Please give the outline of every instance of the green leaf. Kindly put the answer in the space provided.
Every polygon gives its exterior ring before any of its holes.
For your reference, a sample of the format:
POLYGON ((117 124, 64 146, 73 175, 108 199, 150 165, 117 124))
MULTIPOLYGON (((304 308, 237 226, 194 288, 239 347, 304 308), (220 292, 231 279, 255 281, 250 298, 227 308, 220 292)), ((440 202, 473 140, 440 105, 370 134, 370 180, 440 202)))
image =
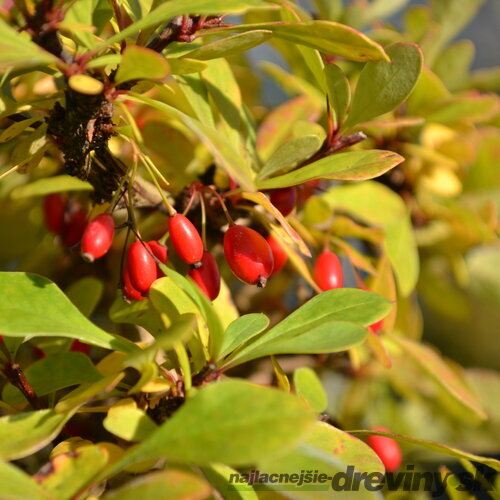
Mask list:
POLYGON ((251 8, 271 8, 260 0, 185 0, 181 3, 175 2, 169 2, 163 3, 154 9, 139 20, 133 23, 113 36, 98 44, 97 48, 100 49, 107 47, 135 34, 139 31, 152 26, 156 26, 176 16, 192 14, 205 15, 217 15, 221 12, 228 13, 241 13, 251 8))
POLYGON ((303 367, 295 370, 293 374, 293 383, 296 391, 299 396, 306 400, 313 410, 318 413, 324 412, 328 403, 327 396, 320 380, 315 371, 307 367, 303 367))
POLYGON ((183 93, 191 106, 195 115, 201 123, 208 127, 215 128, 215 122, 209 101, 208 92, 200 73, 175 77, 183 93))
POLYGON ((202 74, 203 79, 209 94, 212 99, 220 118, 220 133, 228 139, 235 151, 239 153, 240 157, 245 153, 253 154, 255 147, 253 143, 249 148, 245 148, 245 141, 247 137, 254 135, 245 116, 244 106, 240 88, 233 74, 230 64, 224 59, 211 60, 206 69, 202 74))
POLYGON ((260 181, 256 184, 259 189, 272 189, 298 185, 314 179, 347 180, 354 180, 356 181, 370 179, 381 175, 404 161, 403 157, 390 151, 376 150, 362 150, 334 154, 321 159, 315 162, 283 175, 260 181))
MULTIPOLYGON (((28 380, 32 386, 37 396, 43 396, 61 389, 75 385, 88 382, 94 382, 100 380, 102 377, 95 368, 88 356, 78 352, 65 352, 58 354, 48 356, 31 364, 24 372, 28 380)), ((5 401, 13 405, 25 402, 25 398, 19 390, 8 383, 3 390, 2 396, 5 401)))
POLYGON ((386 236, 384 244, 397 278, 401 293, 405 296, 409 295, 416 285, 419 271, 419 260, 411 222, 407 208, 401 197, 388 188, 379 183, 373 182, 363 182, 363 183, 334 187, 321 197, 332 208, 345 211, 360 218, 365 222, 375 227, 381 227, 385 230, 386 236))
POLYGON ((388 60, 388 56, 380 45, 365 35, 348 26, 330 21, 319 20, 293 23, 265 23, 240 25, 220 30, 218 34, 222 32, 245 32, 257 30, 268 30, 273 32, 274 36, 285 40, 316 49, 325 54, 337 55, 353 61, 365 61, 388 60))
POLYGON ((408 357, 413 360, 440 385, 460 403, 473 412, 484 421, 487 417, 480 403, 476 397, 467 386, 464 380, 460 378, 458 374, 454 372, 436 352, 429 347, 424 345, 402 337, 391 336, 391 340, 400 346, 408 357))
POLYGON ((386 432, 370 430, 354 430, 352 431, 347 431, 351 434, 363 436, 374 435, 384 436, 405 443, 407 443, 422 447, 448 456, 465 459, 475 462, 484 464, 499 472, 500 470, 500 461, 494 458, 484 457, 460 450, 443 444, 421 439, 414 438, 414 437, 386 432))
POLYGON ((1 496, 2 500, 54 500, 54 497, 40 486, 29 476, 23 471, 14 465, 0 461, 0 474, 1 496))
POLYGON ((351 98, 351 92, 349 82, 345 74, 340 67, 334 64, 327 64, 324 69, 324 73, 326 81, 326 85, 329 102, 335 113, 337 126, 340 126, 343 122, 350 104, 351 98))
POLYGON ((9 141, 16 137, 30 127, 36 122, 40 120, 37 116, 32 118, 30 118, 16 122, 9 126, 0 133, 0 143, 4 143, 9 141))
POLYGON ((358 289, 343 288, 327 291, 317 295, 287 317, 270 330, 242 349, 237 351, 225 361, 226 366, 234 366, 261 357, 274 354, 338 352, 359 344, 365 340, 368 331, 362 326, 367 326, 387 315, 391 308, 390 302, 380 295, 358 289))
POLYGON ((454 90, 461 87, 468 78, 469 69, 474 58, 475 50, 474 44, 469 40, 461 40, 452 44, 440 53, 433 67, 435 73, 449 89, 454 90))
POLYGON ((104 289, 104 283, 100 280, 90 275, 72 283, 65 291, 66 295, 71 301, 80 311, 84 316, 89 317, 91 316, 97 306, 103 295, 104 289))
POLYGON ((31 41, 27 33, 19 33, 2 19, 0 19, 0 74, 10 69, 15 69, 33 67, 55 63, 57 58, 31 41))
POLYGON ((500 109, 500 102, 497 95, 478 95, 452 98, 437 106, 425 115, 428 122, 456 125, 458 123, 479 122, 477 123, 488 121, 494 118, 498 113, 500 109))
POLYGON ((164 328, 164 331, 155 336, 155 341, 136 354, 128 356, 125 365, 134 367, 139 370, 146 365, 153 362, 157 353, 161 350, 170 350, 179 342, 186 343, 197 328, 196 315, 188 313, 179 315, 176 313, 172 318, 167 318, 173 322, 168 328, 164 328))
POLYGON ((257 176, 257 180, 262 180, 267 178, 276 173, 283 173, 293 169, 310 158, 318 151, 322 144, 321 139, 316 135, 307 135, 302 137, 290 139, 279 147, 271 156, 259 172, 257 176))
POLYGON ((95 8, 95 0, 79 0, 70 5, 65 14, 63 23, 71 27, 71 25, 80 25, 83 27, 89 29, 70 29, 66 30, 68 35, 75 39, 78 44, 83 46, 88 49, 92 49, 98 41, 92 32, 91 28, 93 28, 93 12, 95 8))
POLYGON ((0 459, 5 460, 16 460, 34 454, 53 440, 59 433, 65 424, 71 417, 73 413, 57 413, 51 409, 37 411, 5 416, 0 418, 0 459))
POLYGON ((148 438, 157 428, 154 422, 141 410, 137 408, 117 408, 109 412, 103 422, 104 428, 109 432, 127 441, 142 441, 148 438))
POLYGON ((318 103, 317 99, 307 96, 300 96, 286 102, 279 106, 269 113, 260 125, 257 136, 257 147, 259 155, 263 161, 267 161, 278 148, 282 144, 292 136, 292 131, 295 123, 299 121, 316 121, 320 116, 322 106, 318 103))
POLYGON ((43 487, 54 495, 59 500, 71 500, 79 496, 80 493, 93 483, 94 479, 105 466, 109 458, 109 453, 105 447, 97 445, 98 446, 85 446, 79 447, 74 453, 62 453, 53 458, 51 462, 52 467, 49 472, 38 476, 38 481, 43 487))
POLYGON ((225 58, 233 56, 257 46, 263 43, 273 36, 273 32, 266 30, 257 30, 243 33, 217 40, 213 42, 207 43, 192 51, 187 53, 182 57, 201 60, 207 60, 219 58, 225 58))
POLYGON ((357 471, 372 473, 385 473, 385 469, 383 464, 377 454, 365 443, 352 435, 324 422, 317 422, 307 439, 307 443, 333 455, 344 463, 350 465, 354 465, 357 471))
POLYGON ((100 329, 83 316, 58 287, 48 279, 34 273, 8 272, 0 273, 0 287, 4 295, 0 305, 0 330, 5 336, 23 337, 27 336, 36 337, 51 336, 73 338, 92 345, 129 352, 133 352, 138 348, 131 342, 124 338, 112 335, 100 329))
POLYGON ((115 388, 118 383, 123 379, 125 373, 119 372, 121 373, 114 373, 94 383, 82 385, 65 396, 57 403, 55 409, 58 414, 62 414, 75 409, 84 404, 102 395, 106 395, 115 388))
POLYGON ((211 356, 218 351, 219 347, 224 331, 222 324, 216 312, 212 303, 200 289, 194 283, 172 269, 160 264, 160 266, 165 275, 172 279, 178 286, 187 293, 190 298, 197 306, 208 326, 209 332, 209 351, 211 356))
POLYGON ((192 398, 187 400, 176 413, 144 441, 125 455, 120 461, 105 472, 106 477, 133 463, 144 460, 163 457, 174 462, 206 465, 215 462, 237 465, 251 464, 267 456, 274 455, 294 446, 309 429, 313 421, 313 414, 293 395, 274 389, 255 385, 239 380, 229 380, 210 384, 198 390, 192 398), (273 411, 279 407, 279 412, 273 411))
POLYGON ((128 302, 124 299, 121 291, 118 291, 115 299, 109 311, 109 316, 112 321, 116 323, 126 323, 140 326, 146 329, 151 335, 156 336, 160 334, 164 331, 164 325, 157 311, 152 306, 149 300, 145 300, 128 302))
POLYGON ((166 60, 170 68, 170 73, 174 75, 182 75, 187 74, 198 73, 202 71, 207 68, 207 63, 199 60, 184 58, 167 58, 166 60))
POLYGON ((415 86, 422 70, 423 61, 421 51, 417 45, 405 42, 393 44, 386 49, 391 61, 381 61, 367 63, 361 72, 353 98, 350 111, 344 126, 345 130, 357 124, 368 120, 393 110, 407 98, 415 86))
POLYGON ((122 55, 122 59, 115 77, 115 83, 119 84, 126 81, 146 79, 157 80, 165 78, 169 73, 169 65, 163 56, 154 50, 139 46, 131 45, 126 48, 122 55))
POLYGON ((229 142, 214 129, 183 113, 175 108, 164 103, 133 92, 130 92, 127 96, 127 100, 132 100, 140 102, 152 107, 180 121, 193 132, 210 151, 219 165, 227 171, 238 183, 243 189, 254 190, 253 178, 254 174, 250 167, 244 162, 240 155, 229 142))
POLYGON ((254 313, 241 316, 232 322, 225 331, 220 349, 217 355, 217 359, 221 359, 237 348, 242 346, 267 328, 269 324, 269 319, 266 315, 258 313, 254 313))
POLYGON ((49 194, 63 192, 84 191, 92 191, 93 187, 90 183, 81 180, 75 177, 67 175, 58 175, 60 176, 44 177, 23 185, 17 187, 12 191, 10 196, 14 199, 17 199, 34 196, 43 196, 49 194))
POLYGON ((103 500, 136 500, 139 498, 159 500, 193 500, 209 498, 211 491, 210 485, 199 477, 186 471, 169 469, 169 470, 155 472, 143 475, 127 483, 118 489, 110 491, 103 496, 103 500))

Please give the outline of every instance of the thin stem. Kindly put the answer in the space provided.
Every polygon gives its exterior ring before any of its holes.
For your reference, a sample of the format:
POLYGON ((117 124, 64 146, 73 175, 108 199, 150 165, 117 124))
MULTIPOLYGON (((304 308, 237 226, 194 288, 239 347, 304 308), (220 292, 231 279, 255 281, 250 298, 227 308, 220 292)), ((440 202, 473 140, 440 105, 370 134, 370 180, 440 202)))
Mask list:
POLYGON ((198 192, 200 202, 201 210, 201 214, 202 234, 202 238, 203 246, 205 250, 207 249, 206 238, 206 212, 205 201, 201 192, 198 192))
POLYGON ((1 174, 0 175, 0 180, 1 180, 6 177, 12 173, 17 170, 18 166, 17 164, 1 174))
POLYGON ((197 189, 202 189, 210 191, 218 200, 223 210, 227 220, 230 226, 235 225, 234 221, 228 211, 224 201, 220 194, 212 187, 210 186, 200 185, 197 189))
POLYGON ((140 155, 141 159, 143 160, 143 164, 148 172, 154 183, 166 207, 170 217, 173 217, 178 212, 174 208, 168 201, 163 190, 160 185, 156 177, 154 172, 151 167, 142 155, 140 155))
POLYGON ((10 383, 20 390, 33 409, 37 410, 43 407, 34 390, 24 374, 19 364, 10 362, 8 362, 1 370, 10 383))

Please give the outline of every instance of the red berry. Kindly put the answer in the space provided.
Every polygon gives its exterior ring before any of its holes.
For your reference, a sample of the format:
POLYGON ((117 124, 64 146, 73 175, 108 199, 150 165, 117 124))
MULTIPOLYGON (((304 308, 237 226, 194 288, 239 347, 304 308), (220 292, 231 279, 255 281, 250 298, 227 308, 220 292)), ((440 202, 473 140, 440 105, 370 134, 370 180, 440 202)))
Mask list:
POLYGON ((71 345, 70 347, 70 351, 75 352, 79 352, 89 356, 90 352, 91 346, 80 341, 76 339, 74 340, 73 340, 71 345))
MULTIPOLYGON (((390 438, 376 435, 370 435, 367 440, 369 445, 377 454, 384 465, 387 472, 393 472, 400 467, 402 460, 402 452, 398 442, 390 438)), ((372 430, 384 432, 389 432, 385 427, 376 427, 372 430)))
POLYGON ((113 240, 115 228, 113 217, 109 214, 101 214, 94 218, 87 226, 83 234, 81 244, 81 253, 84 260, 88 262, 92 262, 96 259, 98 259, 106 254, 111 246, 113 240))
POLYGON ((279 243, 277 239, 269 235, 266 240, 270 247, 272 252, 274 261, 273 274, 277 274, 285 265, 288 259, 288 255, 283 246, 279 243))
POLYGON ((43 201, 43 211, 45 224, 48 230, 55 234, 59 234, 62 232, 64 225, 64 219, 67 203, 66 197, 59 193, 54 193, 46 196, 43 201))
POLYGON ((169 218, 169 228, 170 238, 175 249, 180 258, 189 264, 199 267, 199 263, 203 256, 204 249, 202 240, 195 226, 182 214, 177 214, 169 218))
POLYGON ((242 281, 249 284, 256 284, 260 287, 264 287, 268 278, 272 273, 274 264, 272 251, 266 240, 257 232, 245 226, 234 225, 229 228, 224 237, 224 253, 229 266, 235 275, 242 281))
POLYGON ((302 205, 306 202, 308 198, 312 196, 314 192, 320 185, 320 181, 316 179, 314 180, 308 181, 298 186, 297 199, 297 204, 302 205))
POLYGON ((70 248, 76 245, 80 242, 88 222, 86 211, 80 208, 79 208, 69 214, 65 223, 62 233, 62 242, 64 246, 70 248))
POLYGON ((319 287, 324 291, 337 288, 341 288, 343 285, 343 275, 342 266, 340 260, 335 253, 328 251, 324 251, 319 256, 316 261, 314 269, 314 278, 319 287))
MULTIPOLYGON (((167 247, 161 244, 157 241, 153 240, 146 243, 154 256, 162 263, 166 265, 168 257, 168 251, 167 247)), ((157 279, 164 276, 164 275, 159 266, 157 262, 156 264, 157 279)))
POLYGON ((196 283, 199 287, 210 300, 215 300, 220 291, 220 275, 217 263, 214 257, 208 251, 204 251, 202 259, 202 265, 197 269, 192 269, 189 271, 189 275, 196 283))
POLYGON ((150 254, 145 244, 137 241, 133 243, 129 248, 127 256, 127 266, 131 283, 136 290, 143 293, 147 293, 152 283, 157 279, 156 263, 150 254))
POLYGON ((297 201, 297 191, 295 187, 289 187, 285 188, 273 190, 269 192, 271 203, 281 212, 284 217, 291 213, 295 206, 297 201))
POLYGON ((129 271, 126 266, 123 271, 123 287, 122 292, 128 299, 136 301, 140 300, 144 300, 146 297, 143 296, 140 291, 137 290, 132 284, 130 278, 129 271))

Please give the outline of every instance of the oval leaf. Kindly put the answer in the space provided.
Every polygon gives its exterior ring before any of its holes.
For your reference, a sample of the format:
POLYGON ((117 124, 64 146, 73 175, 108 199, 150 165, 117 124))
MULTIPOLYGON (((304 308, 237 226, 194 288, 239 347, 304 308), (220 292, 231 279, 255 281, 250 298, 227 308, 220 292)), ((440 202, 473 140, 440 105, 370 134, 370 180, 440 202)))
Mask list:
POLYGON ((404 161, 403 157, 390 151, 374 150, 367 151, 356 151, 340 153, 329 156, 301 168, 280 176, 258 182, 256 186, 260 189, 273 189, 297 185, 316 179, 345 180, 363 180, 375 178, 381 175, 404 161))
POLYGON ((259 45, 263 43, 273 36, 273 32, 266 30, 255 30, 228 37, 212 42, 205 44, 191 52, 189 52, 182 57, 201 60, 207 60, 219 58, 225 58, 236 55, 259 45))
POLYGON ((163 56, 154 50, 139 46, 131 45, 126 48, 122 55, 121 62, 115 77, 115 83, 119 84, 127 81, 145 79, 159 80, 165 78, 169 73, 169 65, 163 56))
POLYGON ((5 460, 16 460, 31 455, 35 453, 49 443, 61 430, 64 425, 71 417, 72 413, 57 413, 51 409, 37 411, 5 416, 0 418, 0 459, 5 460))
POLYGON ((10 196, 14 199, 36 196, 43 196, 49 194, 62 192, 85 191, 92 191, 93 187, 90 183, 81 180, 75 177, 67 175, 58 175, 60 176, 47 177, 41 178, 29 183, 17 187, 12 191, 10 196))
POLYGON ((380 61, 367 63, 360 75, 354 95, 351 108, 347 119, 344 128, 348 128, 393 110, 407 98, 415 86, 422 70, 423 60, 422 52, 417 45, 410 43, 398 43, 389 46, 386 50, 392 61, 380 61))
POLYGON ((104 474, 109 475, 133 463, 147 459, 164 457, 177 463, 194 463, 202 465, 218 462, 234 465, 252 464, 261 459, 293 447, 309 429, 314 419, 313 414, 296 396, 274 389, 255 385, 239 380, 230 380, 211 384, 202 388, 153 434, 125 456, 104 474), (269 412, 269 408, 279 408, 279 412, 269 412))
POLYGON ((303 367, 295 370, 293 376, 293 381, 295 389, 298 395, 305 399, 316 412, 319 413, 325 411, 328 402, 325 391, 315 371, 308 367, 303 367))
POLYGON ((51 336, 73 338, 83 342, 105 348, 133 352, 138 348, 131 342, 124 338, 112 335, 102 330, 89 321, 70 301, 56 285, 46 278, 33 273, 11 272, 0 273, 0 288, 3 293, 3 298, 0 304, 0 330, 4 336, 23 337, 51 336))
POLYGON ((218 354, 217 359, 221 359, 237 348, 242 346, 247 342, 267 328, 269 324, 269 319, 266 315, 257 313, 247 314, 238 318, 231 323, 226 330, 222 339, 222 343, 218 354))

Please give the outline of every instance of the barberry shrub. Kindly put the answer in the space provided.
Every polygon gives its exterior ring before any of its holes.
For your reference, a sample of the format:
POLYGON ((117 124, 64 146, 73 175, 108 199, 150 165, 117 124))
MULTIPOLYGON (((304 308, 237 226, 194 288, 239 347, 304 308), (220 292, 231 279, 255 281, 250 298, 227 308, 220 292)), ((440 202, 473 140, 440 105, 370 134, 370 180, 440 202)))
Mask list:
POLYGON ((249 498, 380 498, 380 493, 364 487, 353 493, 312 490, 309 484, 232 484, 233 475, 257 468, 262 474, 319 471, 330 476, 351 466, 358 472, 381 473, 411 464, 420 472, 438 459, 443 474, 453 459, 475 473, 474 461, 499 470, 500 463, 490 456, 499 450, 499 375, 491 368, 500 356, 489 326, 498 322, 500 274, 497 218, 500 183, 498 172, 499 70, 470 71, 473 44, 455 38, 481 5, 479 0, 445 0, 407 8, 401 30, 386 21, 404 2, 315 0, 309 12, 293 0, 15 1, 0 6, 0 336, 0 496, 2 500, 249 498), (443 355, 422 339, 424 324, 429 332, 450 332, 452 348, 443 355), (284 96, 280 105, 271 105, 267 95, 271 80, 284 96), (280 65, 264 60, 270 49, 284 62, 280 65), (467 370, 448 358, 451 353, 466 361, 467 370))

